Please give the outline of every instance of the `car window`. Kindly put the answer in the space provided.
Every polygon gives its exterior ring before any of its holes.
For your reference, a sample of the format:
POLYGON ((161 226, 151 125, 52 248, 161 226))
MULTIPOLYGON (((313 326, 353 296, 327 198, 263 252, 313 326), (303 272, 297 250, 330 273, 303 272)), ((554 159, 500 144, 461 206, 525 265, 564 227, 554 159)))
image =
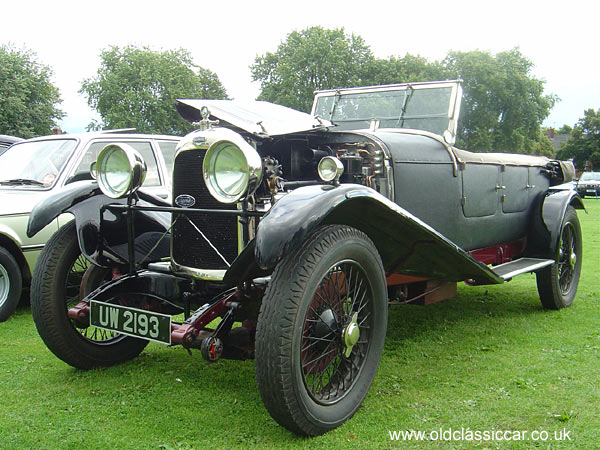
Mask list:
POLYGON ((147 173, 143 186, 160 186, 160 177, 158 172, 156 159, 150 143, 148 142, 124 142, 112 141, 110 142, 104 141, 92 143, 86 151, 73 176, 75 177, 79 174, 88 173, 91 163, 97 160, 98 153, 107 145, 110 143, 114 143, 118 144, 123 143, 131 146, 140 153, 147 165, 147 173))
POLYGON ((176 148, 178 143, 175 141, 158 141, 159 147, 164 159, 167 170, 169 174, 172 174, 173 168, 173 164, 176 148))
POLYGON ((584 172, 581 177, 581 181, 600 180, 600 173, 594 172, 584 172))

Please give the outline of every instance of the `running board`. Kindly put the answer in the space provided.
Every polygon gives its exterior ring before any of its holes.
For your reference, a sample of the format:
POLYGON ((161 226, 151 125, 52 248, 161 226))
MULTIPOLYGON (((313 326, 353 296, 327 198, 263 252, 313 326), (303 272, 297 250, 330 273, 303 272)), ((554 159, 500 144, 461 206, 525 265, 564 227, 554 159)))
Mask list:
POLYGON ((555 261, 551 259, 528 258, 524 257, 510 262, 495 266, 491 268, 494 273, 506 281, 507 281, 516 276, 524 273, 533 272, 545 267, 549 266, 555 263, 555 261))

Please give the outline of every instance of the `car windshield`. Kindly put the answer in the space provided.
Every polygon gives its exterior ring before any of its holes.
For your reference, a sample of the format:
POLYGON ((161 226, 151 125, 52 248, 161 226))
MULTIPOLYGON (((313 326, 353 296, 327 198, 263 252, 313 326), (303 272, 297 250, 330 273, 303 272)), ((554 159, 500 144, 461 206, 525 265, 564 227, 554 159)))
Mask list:
POLYGON ((383 87, 379 89, 366 89, 361 92, 358 88, 347 93, 343 90, 317 94, 314 113, 320 117, 334 122, 341 129, 365 129, 371 126, 372 121, 379 120, 378 128, 409 128, 427 131, 442 135, 449 125, 449 113, 453 91, 452 86, 430 87, 413 87, 408 84, 394 89, 383 87))
POLYGON ((581 181, 588 181, 592 180, 596 181, 600 181, 600 172, 584 172, 581 177, 580 180, 581 181))
POLYGON ((77 144, 76 139, 58 139, 54 140, 32 141, 15 144, 0 156, 0 186, 7 185, 22 185, 35 186, 39 188, 46 188, 53 185, 57 176, 65 165, 69 157, 73 152, 77 144))

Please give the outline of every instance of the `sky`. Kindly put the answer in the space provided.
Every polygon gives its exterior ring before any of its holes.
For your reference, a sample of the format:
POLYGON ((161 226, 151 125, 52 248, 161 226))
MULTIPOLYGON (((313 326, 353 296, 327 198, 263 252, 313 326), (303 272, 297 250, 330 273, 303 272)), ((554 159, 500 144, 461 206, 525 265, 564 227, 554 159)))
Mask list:
POLYGON ((259 93, 259 84, 251 81, 250 67, 257 56, 276 49, 291 31, 318 25, 328 28, 344 28, 346 32, 361 35, 377 57, 402 56, 407 53, 423 56, 431 60, 441 59, 450 51, 485 50, 494 54, 518 46, 522 54, 534 63, 533 76, 546 81, 544 93, 557 95, 561 99, 543 125, 558 128, 564 124, 573 126, 588 108, 600 109, 600 2, 588 0, 555 1, 521 0, 486 1, 454 0, 405 1, 305 0, 293 2, 279 1, 208 1, 156 0, 47 1, 25 0, 3 3, 0 43, 35 51, 40 62, 51 67, 54 73, 52 81, 60 90, 63 101, 60 107, 67 115, 60 123, 62 130, 71 133, 85 131, 86 124, 98 116, 87 105, 86 97, 78 93, 82 80, 94 76, 100 64, 99 52, 113 45, 122 46, 129 45, 148 46, 154 50, 181 48, 189 50, 196 64, 216 72, 231 98, 252 101, 259 93))

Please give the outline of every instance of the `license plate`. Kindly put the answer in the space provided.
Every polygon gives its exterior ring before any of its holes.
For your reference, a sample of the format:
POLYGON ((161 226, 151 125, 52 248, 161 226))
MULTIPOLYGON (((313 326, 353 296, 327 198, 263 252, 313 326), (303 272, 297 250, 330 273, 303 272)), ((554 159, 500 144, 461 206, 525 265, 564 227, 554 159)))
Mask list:
POLYGON ((91 300, 90 305, 90 325, 99 328, 131 336, 161 343, 167 344, 171 344, 171 316, 169 315, 118 305, 91 300))
POLYGON ((594 189, 587 189, 587 193, 594 193, 597 191, 594 189))

